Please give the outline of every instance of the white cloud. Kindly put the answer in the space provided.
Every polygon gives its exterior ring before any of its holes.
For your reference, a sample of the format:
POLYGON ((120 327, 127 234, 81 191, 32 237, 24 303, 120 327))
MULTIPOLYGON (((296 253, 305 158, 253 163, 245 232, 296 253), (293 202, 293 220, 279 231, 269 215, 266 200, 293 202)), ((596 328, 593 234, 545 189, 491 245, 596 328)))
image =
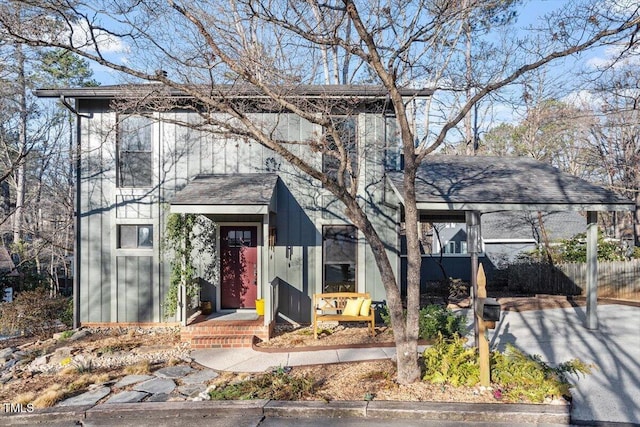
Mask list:
POLYGON ((92 34, 87 23, 83 21, 73 26, 72 41, 75 46, 82 46, 85 50, 96 51, 96 45, 102 54, 112 53, 128 53, 129 49, 125 42, 121 39, 104 31, 94 29, 92 34))
POLYGON ((578 108, 591 107, 597 106, 599 103, 598 97, 593 94, 593 93, 586 90, 581 90, 570 93, 561 100, 568 104, 578 108))

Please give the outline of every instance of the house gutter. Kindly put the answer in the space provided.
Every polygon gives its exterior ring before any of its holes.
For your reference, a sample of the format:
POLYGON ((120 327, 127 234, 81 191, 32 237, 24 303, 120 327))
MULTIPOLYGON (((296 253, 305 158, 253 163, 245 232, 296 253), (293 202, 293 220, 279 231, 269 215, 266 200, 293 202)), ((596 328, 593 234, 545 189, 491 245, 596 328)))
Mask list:
POLYGON ((80 296, 80 278, 81 274, 80 263, 80 256, 81 240, 80 233, 81 227, 80 220, 81 202, 80 198, 81 180, 80 173, 81 163, 80 154, 81 143, 80 139, 81 127, 80 117, 91 118, 91 114, 83 114, 78 112, 76 107, 67 100, 64 95, 60 95, 60 102, 72 113, 76 116, 76 140, 77 152, 75 164, 75 228, 74 251, 74 269, 73 292, 73 328, 76 329, 80 327, 80 306, 79 302, 80 296))

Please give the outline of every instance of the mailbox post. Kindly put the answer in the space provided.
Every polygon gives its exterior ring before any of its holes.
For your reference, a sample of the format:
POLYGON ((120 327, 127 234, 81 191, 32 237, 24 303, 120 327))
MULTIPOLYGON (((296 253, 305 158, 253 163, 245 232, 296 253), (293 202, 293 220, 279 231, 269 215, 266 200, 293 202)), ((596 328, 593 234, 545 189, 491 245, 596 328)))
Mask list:
POLYGON ((500 306, 495 298, 487 298, 486 293, 486 278, 482 264, 479 264, 477 279, 478 292, 474 309, 475 313, 475 318, 479 333, 477 342, 479 353, 480 381, 482 386, 490 386, 490 381, 489 343, 486 335, 487 329, 491 329, 495 328, 495 322, 500 319, 500 306))

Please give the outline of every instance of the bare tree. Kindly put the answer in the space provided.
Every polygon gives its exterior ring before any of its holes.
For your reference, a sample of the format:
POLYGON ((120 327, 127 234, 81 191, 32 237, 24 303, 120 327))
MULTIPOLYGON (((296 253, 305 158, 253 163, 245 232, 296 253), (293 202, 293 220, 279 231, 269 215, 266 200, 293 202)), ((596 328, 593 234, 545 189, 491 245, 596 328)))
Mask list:
MULTIPOLYGON (((636 201, 636 209, 628 224, 632 230, 635 247, 640 245, 640 82, 640 78, 636 73, 637 66, 633 63, 610 68, 597 82, 593 93, 597 101, 591 104, 600 119, 591 126, 592 138, 591 152, 594 163, 606 183, 615 191, 636 201)), ((625 225, 624 221, 613 220, 618 235, 625 225)))
POLYGON ((148 1, 70 2, 60 0, 43 2, 27 1, 31 20, 61 22, 57 30, 44 34, 22 32, 0 6, 0 28, 29 45, 62 47, 134 78, 160 83, 163 87, 181 91, 212 112, 223 113, 234 120, 219 120, 215 114, 204 115, 207 124, 270 148, 304 174, 319 182, 345 205, 345 215, 362 231, 372 250, 386 291, 397 348, 398 382, 410 383, 420 379, 417 348, 421 255, 419 241, 415 180, 418 167, 449 138, 451 133, 481 99, 513 83, 531 71, 567 55, 633 37, 640 23, 637 7, 613 13, 610 1, 566 2, 551 16, 519 38, 509 37, 504 29, 492 42, 502 54, 488 57, 472 65, 484 72, 475 79, 469 97, 459 102, 467 93, 468 81, 455 78, 464 73, 465 27, 467 17, 485 9, 495 1, 405 0, 370 2, 350 0, 318 1, 238 0, 232 8, 225 1, 148 1), (408 258, 406 319, 397 282, 383 243, 368 214, 358 202, 356 165, 350 160, 348 142, 343 140, 338 124, 331 117, 331 98, 309 102, 288 96, 291 86, 327 81, 326 76, 308 63, 319 54, 341 59, 356 80, 383 86, 393 110, 404 157, 404 202, 408 258), (221 87, 221 83, 246 88, 268 99, 272 108, 291 112, 324 129, 325 136, 298 142, 309 149, 335 158, 339 165, 336 175, 326 176, 318 166, 276 137, 276 133, 253 120, 221 87), (101 48, 108 39, 127 44, 132 56, 125 62, 112 58, 101 48), (401 89, 411 87, 427 98, 423 100, 407 100, 401 89), (257 35, 247 44, 247 34, 257 35))

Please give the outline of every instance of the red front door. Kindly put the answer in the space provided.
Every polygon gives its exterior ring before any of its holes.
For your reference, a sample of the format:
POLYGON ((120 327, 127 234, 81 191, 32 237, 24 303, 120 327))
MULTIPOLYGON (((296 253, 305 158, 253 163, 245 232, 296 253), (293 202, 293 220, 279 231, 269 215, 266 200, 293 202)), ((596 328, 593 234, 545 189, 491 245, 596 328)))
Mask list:
POLYGON ((221 255, 221 309, 254 308, 257 296, 257 226, 224 226, 220 228, 221 243, 220 241, 221 255))

